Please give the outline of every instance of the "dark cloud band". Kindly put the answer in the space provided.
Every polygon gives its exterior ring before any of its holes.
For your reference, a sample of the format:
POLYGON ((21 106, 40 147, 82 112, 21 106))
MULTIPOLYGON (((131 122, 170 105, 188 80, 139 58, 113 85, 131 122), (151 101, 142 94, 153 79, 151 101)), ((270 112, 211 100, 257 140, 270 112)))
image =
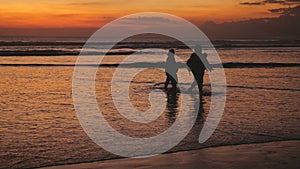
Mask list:
POLYGON ((263 1, 243 2, 239 3, 242 5, 251 5, 249 6, 254 5, 252 6, 257 5, 273 4, 289 5, 295 5, 300 4, 300 0, 263 0, 263 1))

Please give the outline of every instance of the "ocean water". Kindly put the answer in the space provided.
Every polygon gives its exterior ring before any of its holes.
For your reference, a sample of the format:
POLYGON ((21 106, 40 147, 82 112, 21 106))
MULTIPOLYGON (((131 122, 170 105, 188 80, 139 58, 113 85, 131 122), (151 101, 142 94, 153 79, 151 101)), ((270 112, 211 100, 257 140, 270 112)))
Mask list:
MULTIPOLYGON (((72 97, 72 77, 77 55, 84 43, 83 39, 65 39, 57 41, 51 39, 18 38, 20 39, 2 38, 0 44, 0 82, 0 168, 26 168, 85 162, 117 158, 121 158, 106 151, 93 142, 82 129, 75 112, 72 97)), ((300 124, 299 107, 300 87, 300 46, 298 41, 283 42, 279 41, 219 41, 214 43, 225 68, 227 84, 227 98, 224 112, 219 125, 211 138, 202 144, 198 144, 198 137, 209 110, 210 102, 210 81, 206 74, 204 82, 204 94, 201 107, 194 126, 187 136, 176 146, 167 152, 172 152, 218 146, 238 144, 300 139, 300 124)), ((115 64, 125 58, 127 52, 137 52, 136 57, 146 54, 139 51, 143 48, 161 46, 166 49, 171 47, 175 48, 177 55, 184 60, 188 59, 192 51, 177 44, 173 46, 170 42, 158 42, 147 38, 144 43, 125 42, 113 50, 112 54, 105 57, 103 63, 107 64, 98 69, 95 88, 98 102, 107 120, 114 129, 128 136, 140 138, 154 136, 166 130, 174 123, 180 109, 181 96, 184 92, 170 90, 164 93, 164 101, 165 110, 157 120, 149 124, 138 124, 123 118, 117 111, 111 98, 111 79, 115 70, 115 64)), ((130 90, 130 99, 137 110, 145 111, 150 108, 149 93, 154 90, 161 90, 165 77, 164 71, 157 69, 149 69, 139 74, 131 81, 130 90)), ((197 92, 193 92, 190 97, 197 99, 197 92)), ((100 44, 104 50, 106 44, 100 44)), ((209 48, 203 50, 209 54, 209 48)), ((165 53, 155 53, 160 56, 165 53)), ((92 55, 86 57, 97 57, 92 55)))

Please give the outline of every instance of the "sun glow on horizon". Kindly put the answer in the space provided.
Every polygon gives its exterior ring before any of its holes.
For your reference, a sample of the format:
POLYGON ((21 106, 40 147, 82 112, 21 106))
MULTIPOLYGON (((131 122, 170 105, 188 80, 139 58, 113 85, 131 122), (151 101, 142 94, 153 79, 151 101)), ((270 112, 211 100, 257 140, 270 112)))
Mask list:
MULTIPOLYGON (((0 8, 0 28, 68 28, 73 27, 82 28, 99 27, 110 21, 123 16, 138 12, 161 12, 168 13, 179 16, 191 21, 196 24, 201 24, 207 21, 213 21, 217 23, 236 21, 248 19, 267 17, 276 17, 280 15, 268 11, 269 6, 265 5, 254 7, 239 4, 244 1, 230 0, 225 0, 221 2, 216 0, 208 1, 201 1, 191 0, 183 2, 181 0, 167 1, 161 1, 157 0, 149 1, 145 1, 129 0, 125 2, 120 0, 108 1, 109 0, 98 1, 86 1, 82 0, 74 2, 69 0, 53 1, 49 1, 45 0, 37 1, 30 0, 22 1, 21 0, 9 1, 0 0, 2 5, 0 8)), ((279 4, 273 4, 273 7, 279 7, 279 4)))

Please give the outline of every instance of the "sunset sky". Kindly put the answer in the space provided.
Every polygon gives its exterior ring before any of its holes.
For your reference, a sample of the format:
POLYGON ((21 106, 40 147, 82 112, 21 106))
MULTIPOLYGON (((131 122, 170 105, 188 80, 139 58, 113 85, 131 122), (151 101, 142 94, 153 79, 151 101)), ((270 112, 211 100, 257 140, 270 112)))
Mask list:
POLYGON ((126 15, 138 12, 163 12, 173 14, 184 18, 199 26, 208 21, 212 21, 216 23, 233 22, 258 18, 274 18, 278 17, 283 13, 285 9, 295 7, 300 4, 300 0, 220 0, 172 0, 174 1, 158 0, 145 1, 137 0, 76 0, 61 0, 57 1, 43 0, 14 0, 10 1, 4 0, 0 0, 0 27, 3 31, 0 35, 3 36, 4 32, 8 32, 8 28, 20 29, 25 28, 98 28, 110 21, 126 15))

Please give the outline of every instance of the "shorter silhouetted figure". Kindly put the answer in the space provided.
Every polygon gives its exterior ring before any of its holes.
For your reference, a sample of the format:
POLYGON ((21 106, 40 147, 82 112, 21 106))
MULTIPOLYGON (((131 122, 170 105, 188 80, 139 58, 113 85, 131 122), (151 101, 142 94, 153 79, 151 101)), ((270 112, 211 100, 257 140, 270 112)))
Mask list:
POLYGON ((164 88, 167 89, 169 83, 171 80, 172 87, 175 88, 177 87, 177 82, 178 80, 177 75, 178 67, 174 57, 175 53, 174 49, 170 49, 168 53, 168 56, 166 62, 165 69, 167 78, 166 79, 164 88))
POLYGON ((187 64, 190 69, 187 70, 192 71, 193 75, 194 75, 195 81, 194 81, 189 89, 190 92, 195 86, 196 84, 197 83, 200 95, 201 94, 202 94, 203 79, 206 68, 210 71, 213 69, 212 67, 207 60, 207 55, 206 53, 202 53, 202 48, 200 45, 196 45, 195 50, 195 52, 191 54, 190 58, 188 59, 187 64), (199 54, 200 56, 196 55, 199 54), (204 66, 206 65, 207 67, 204 66))

